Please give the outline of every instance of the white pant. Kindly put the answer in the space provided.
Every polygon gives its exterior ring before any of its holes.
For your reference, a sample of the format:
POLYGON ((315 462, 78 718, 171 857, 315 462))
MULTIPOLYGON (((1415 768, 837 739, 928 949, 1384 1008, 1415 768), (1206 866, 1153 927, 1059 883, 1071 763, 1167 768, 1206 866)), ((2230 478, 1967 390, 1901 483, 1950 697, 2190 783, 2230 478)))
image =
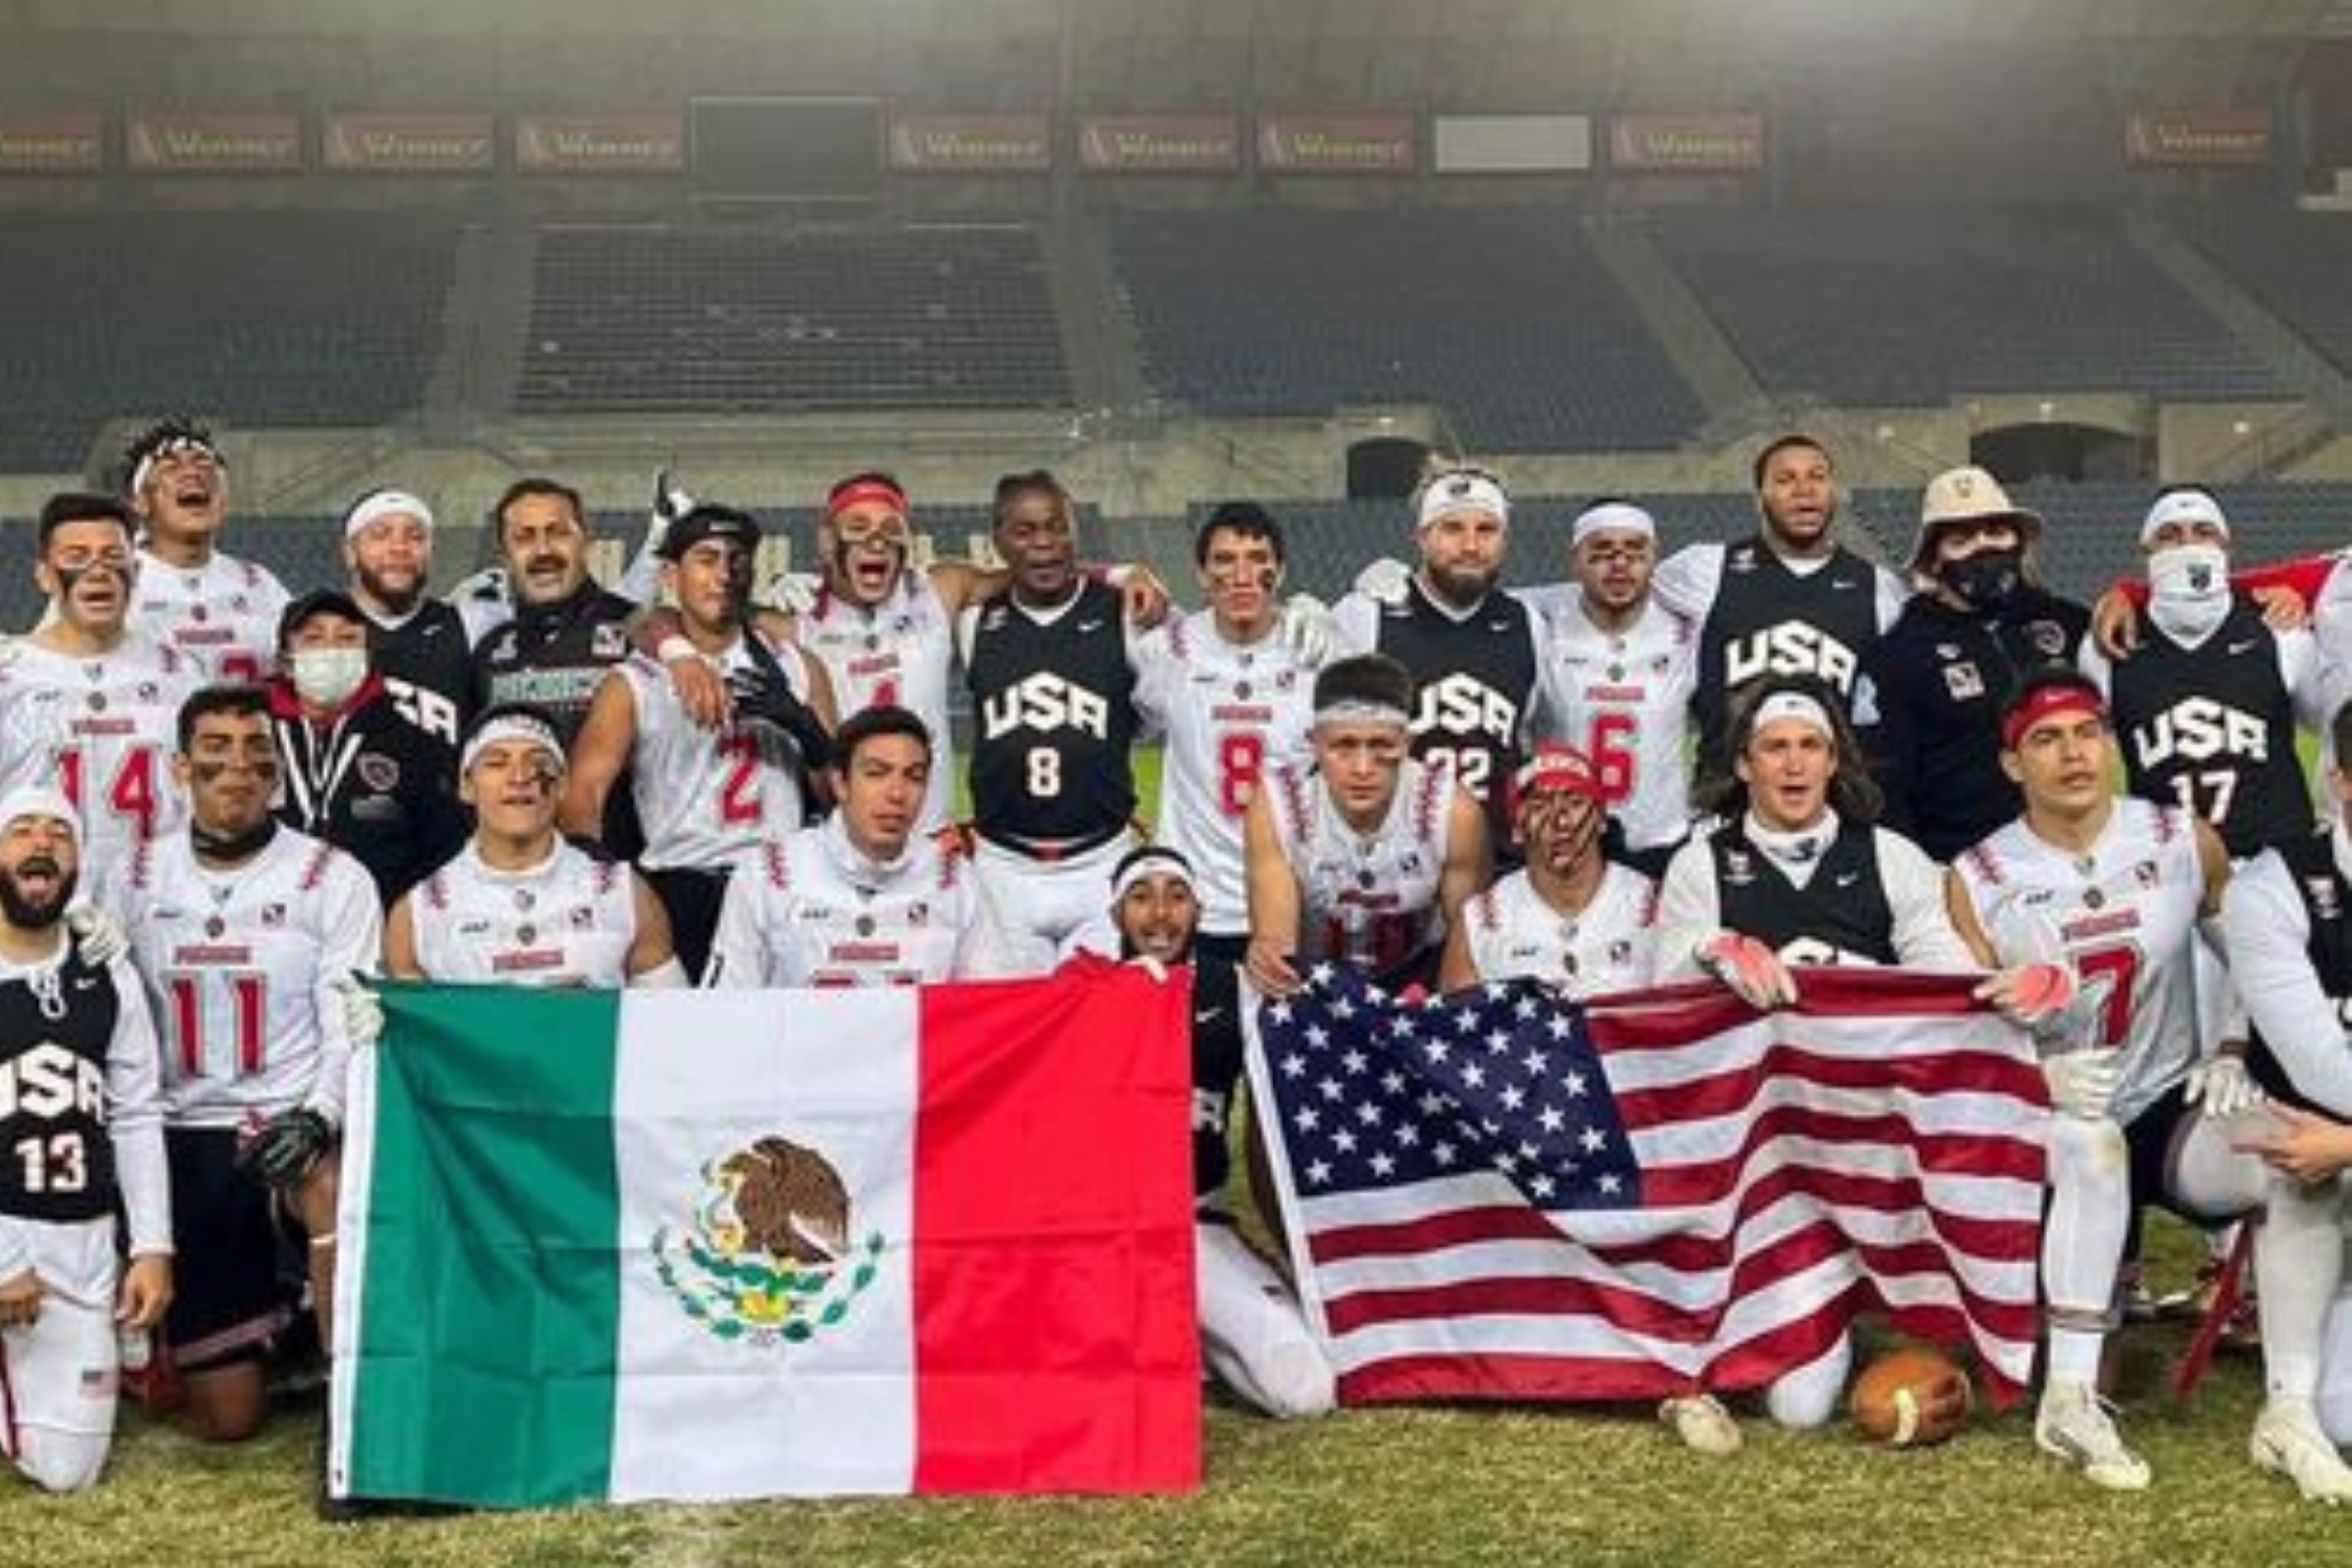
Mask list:
POLYGON ((1289 1287, 1227 1224, 1196 1223, 1198 1291, 1204 1357, 1214 1376, 1258 1410, 1279 1418, 1303 1418, 1325 1414, 1335 1406, 1335 1375, 1289 1287))
POLYGON ((0 1330, 0 1448, 31 1482, 51 1492, 76 1492, 96 1483, 111 1447, 119 1382, 119 1353, 113 1312, 117 1268, 114 1256, 114 1223, 110 1218, 64 1225, 1 1218, 0 1223, 29 1243, 33 1268, 45 1290, 36 1323, 0 1330))
POLYGON ((2343 1279, 2346 1283, 2332 1302, 2324 1339, 2321 1380, 2317 1402, 2322 1423, 2331 1441, 2340 1446, 2352 1445, 2352 1216, 2348 1216, 2343 1279))
POLYGON ((984 978, 1047 973, 1083 949, 1115 958, 1120 949, 1112 916, 1111 872, 1134 843, 1124 833, 1105 844, 1061 860, 1042 861, 978 838, 973 863, 987 929, 979 945, 984 956, 972 968, 984 978))

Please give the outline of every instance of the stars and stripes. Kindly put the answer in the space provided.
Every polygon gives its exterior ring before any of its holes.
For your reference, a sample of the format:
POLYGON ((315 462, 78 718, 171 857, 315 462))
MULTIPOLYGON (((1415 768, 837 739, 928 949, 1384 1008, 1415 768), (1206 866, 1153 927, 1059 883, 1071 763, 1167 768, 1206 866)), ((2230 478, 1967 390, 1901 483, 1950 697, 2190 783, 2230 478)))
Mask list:
POLYGON ((2041 1188, 2041 1077, 2024 1038, 1971 1002, 1969 978, 1850 970, 1807 972, 1802 1009, 1759 1018, 1713 986, 1671 988, 1578 1008, 1531 981, 1492 985, 1422 1004, 1397 1003, 1345 968, 1320 965, 1301 994, 1257 1008, 1250 1061, 1305 1298, 1339 1366, 1344 1400, 1494 1397, 1627 1398, 1759 1386, 1825 1350, 1857 1312, 1882 1308, 1902 1331, 1978 1349, 1996 1394, 2023 1381, 2032 1361, 2041 1188))

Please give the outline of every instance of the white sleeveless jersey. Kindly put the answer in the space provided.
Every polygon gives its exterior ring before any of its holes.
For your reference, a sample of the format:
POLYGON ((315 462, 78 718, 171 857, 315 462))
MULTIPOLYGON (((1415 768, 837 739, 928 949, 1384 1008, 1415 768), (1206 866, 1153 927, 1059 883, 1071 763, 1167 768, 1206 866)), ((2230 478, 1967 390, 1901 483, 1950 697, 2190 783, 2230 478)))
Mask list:
MULTIPOLYGON (((640 653, 614 667, 613 675, 627 681, 635 698, 636 737, 628 766, 646 843, 640 862, 650 868, 721 870, 766 837, 787 834, 803 825, 805 807, 798 749, 770 724, 739 724, 717 733, 699 728, 685 712, 662 664, 640 653)), ((804 702, 808 694, 808 670, 800 651, 788 645, 773 650, 776 662, 804 702)), ((739 638, 718 662, 722 674, 756 667, 739 638)))
POLYGON ((91 660, 67 656, 24 639, 12 643, 0 664, 0 790, 34 784, 59 788, 78 808, 83 828, 83 881, 117 873, 137 844, 176 829, 186 817, 186 802, 171 771, 179 707, 207 679, 200 662, 134 633, 111 653, 91 660))
POLYGON ((1270 774, 1276 838, 1301 888, 1301 956, 1338 958, 1381 972, 1412 958, 1444 934, 1438 892, 1450 838, 1451 808, 1456 789, 1451 767, 1441 761, 1405 760, 1388 815, 1373 835, 1360 835, 1342 818, 1318 773, 1303 767, 1279 767, 1270 774))
POLYGON ((132 956, 149 993, 162 1046, 164 1094, 169 1125, 235 1128, 303 1104, 327 1107, 339 1117, 350 1049, 338 986, 356 973, 373 971, 380 948, 381 917, 373 881, 357 860, 316 838, 282 827, 257 858, 231 869, 200 866, 185 830, 148 844, 134 858, 118 890, 117 912, 133 940, 132 956))
POLYGON ((918 836, 898 862, 883 866, 855 852, 837 817, 785 838, 765 840, 734 872, 725 895, 705 985, 727 988, 911 985, 949 980, 959 973, 979 907, 970 864, 965 858, 918 836))
POLYGON ((2178 808, 2128 798, 2116 800, 2113 817, 2089 855, 2078 857, 2038 839, 2019 819, 1996 831, 1954 860, 1979 916, 2005 963, 2050 956, 2036 949, 2052 929, 2084 987, 2077 1020, 2082 1038, 2069 1045, 2121 1047, 2121 1081, 2114 1103, 2115 1120, 2127 1124, 2180 1079, 2199 1054, 2193 958, 2205 881, 2190 818, 2178 808))
POLYGON ((1573 998, 1582 998, 1641 989, 1652 983, 1659 889, 1652 880, 1623 865, 1608 863, 1592 902, 1575 917, 1564 916, 1540 898, 1524 869, 1510 874, 1471 900, 1463 915, 1470 957, 1481 981, 1535 977, 1560 986, 1573 998))
POLYGON ((797 619, 796 634, 800 647, 819 660, 829 676, 839 714, 842 719, 872 707, 896 705, 911 710, 932 733, 932 767, 919 831, 926 834, 948 822, 956 774, 948 700, 956 649, 954 619, 926 574, 910 567, 901 573, 900 585, 881 605, 869 610, 821 589, 814 607, 797 619))
POLYGON ((618 988, 627 984, 626 957, 637 933, 633 880, 626 864, 597 858, 563 841, 541 864, 518 871, 487 866, 473 842, 416 886, 409 898, 416 961, 429 978, 440 981, 491 982, 534 988, 572 987, 618 988))
POLYGON ((1244 935, 1248 926, 1243 819, 1250 802, 1270 767, 1307 764, 1314 671, 1275 635, 1247 646, 1231 643, 1217 632, 1211 612, 1198 611, 1168 621, 1135 645, 1138 710, 1166 736, 1155 834, 1188 858, 1200 886, 1202 933, 1244 935))
POLYGON ((1689 727, 1697 670, 1698 623, 1652 603, 1624 636, 1604 631, 1592 624, 1578 598, 1567 597, 1554 608, 1543 648, 1538 731, 1543 738, 1562 741, 1591 756, 1631 848, 1666 847, 1687 838, 1690 829, 1689 727))
POLYGON ((172 565, 143 549, 137 553, 138 572, 129 623, 138 632, 200 661, 220 680, 251 683, 263 680, 276 668, 278 622, 290 600, 287 590, 269 568, 216 551, 204 566, 191 569, 172 565))

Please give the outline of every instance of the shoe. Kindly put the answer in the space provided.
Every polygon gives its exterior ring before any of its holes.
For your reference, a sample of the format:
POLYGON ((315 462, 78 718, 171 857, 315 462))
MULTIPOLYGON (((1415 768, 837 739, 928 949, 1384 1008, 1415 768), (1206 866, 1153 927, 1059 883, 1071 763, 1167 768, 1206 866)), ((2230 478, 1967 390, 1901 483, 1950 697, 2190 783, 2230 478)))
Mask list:
POLYGON ((2294 1482, 2304 1499, 2336 1506, 2352 1503, 2352 1470, 2322 1429, 2310 1400, 2274 1396, 2264 1406, 2252 1430, 2249 1447, 2253 1464, 2264 1473, 2283 1475, 2294 1482))
MULTIPOLYGON (((2259 1313, 2249 1270, 2246 1277, 2241 1277, 2239 1298, 2222 1332, 2219 1346, 2233 1350, 2258 1350, 2261 1346, 2259 1313)), ((2198 1266, 2194 1288, 2189 1295, 2187 1316, 2200 1323, 2210 1311, 2219 1294, 2221 1276, 2226 1266, 2221 1260, 2210 1260, 2198 1266)))
POLYGON ((2142 1265, 2136 1262, 2124 1264, 2119 1280, 2117 1292, 2124 1320, 2132 1323, 2155 1321, 2161 1312, 2161 1303, 2147 1283, 2142 1265))
POLYGON ((1713 1456, 1724 1456, 1740 1451, 1743 1442, 1737 1422, 1713 1396, 1703 1394, 1665 1399, 1659 1407, 1659 1416, 1690 1450, 1713 1456))
POLYGON ((2079 1467, 2092 1484, 2113 1491, 2139 1491, 2148 1488, 2153 1474, 2145 1460, 2126 1446, 2106 1404, 2088 1384, 2057 1380, 2046 1387, 2037 1409, 2034 1427, 2034 1443, 2043 1451, 2079 1467))

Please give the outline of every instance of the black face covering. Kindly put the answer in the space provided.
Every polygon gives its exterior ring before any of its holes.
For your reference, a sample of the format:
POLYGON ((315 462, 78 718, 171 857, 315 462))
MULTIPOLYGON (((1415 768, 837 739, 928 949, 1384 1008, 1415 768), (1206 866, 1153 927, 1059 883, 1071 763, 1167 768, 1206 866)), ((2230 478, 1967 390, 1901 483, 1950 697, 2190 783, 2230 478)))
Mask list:
POLYGON ((190 830, 193 847, 204 858, 232 863, 244 860, 267 847, 275 835, 279 825, 272 816, 265 815, 255 827, 233 836, 214 833, 191 821, 190 830))
POLYGON ((1999 611, 2016 597, 2023 583, 2023 551, 2014 550, 1983 551, 1959 560, 1940 564, 1935 575, 1941 584, 1974 609, 1988 612, 1999 611))

